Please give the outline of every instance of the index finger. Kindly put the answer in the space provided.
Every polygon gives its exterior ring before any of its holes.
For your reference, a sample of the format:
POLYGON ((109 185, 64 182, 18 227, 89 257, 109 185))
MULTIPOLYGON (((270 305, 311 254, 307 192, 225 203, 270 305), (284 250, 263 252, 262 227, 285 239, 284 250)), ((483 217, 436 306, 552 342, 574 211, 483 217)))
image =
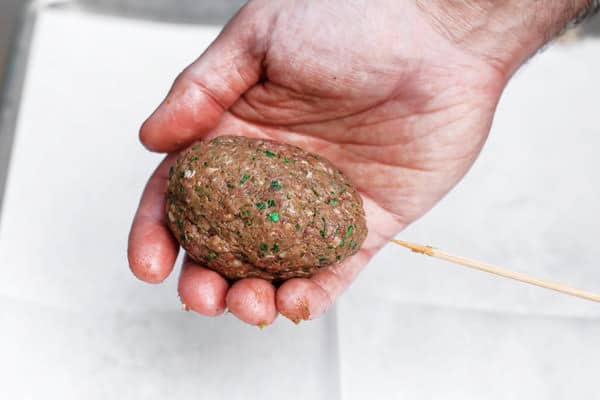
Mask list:
POLYGON ((151 283, 158 283, 163 281, 172 271, 179 249, 179 245, 167 227, 165 212, 165 191, 170 167, 177 155, 169 155, 159 165, 147 183, 130 231, 128 243, 128 258, 131 271, 141 280, 151 283))

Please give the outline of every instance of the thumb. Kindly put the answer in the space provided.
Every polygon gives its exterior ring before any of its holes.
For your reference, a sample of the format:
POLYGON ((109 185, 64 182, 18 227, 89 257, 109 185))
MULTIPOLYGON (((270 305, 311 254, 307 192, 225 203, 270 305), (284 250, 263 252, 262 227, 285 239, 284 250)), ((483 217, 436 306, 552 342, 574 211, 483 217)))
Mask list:
POLYGON ((217 124, 222 114, 247 90, 259 80, 264 49, 260 42, 257 27, 253 21, 261 21, 257 18, 247 18, 243 8, 228 24, 216 39, 201 56, 178 76, 164 101, 143 125, 140 131, 140 140, 149 150, 161 152, 172 152, 200 138, 217 124))

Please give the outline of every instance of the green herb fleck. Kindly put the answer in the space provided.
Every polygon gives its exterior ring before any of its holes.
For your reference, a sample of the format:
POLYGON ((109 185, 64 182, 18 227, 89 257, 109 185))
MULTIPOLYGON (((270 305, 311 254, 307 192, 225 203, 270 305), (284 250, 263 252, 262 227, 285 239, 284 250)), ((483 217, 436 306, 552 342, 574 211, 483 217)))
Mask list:
POLYGON ((275 213, 268 214, 268 218, 272 221, 275 222, 279 221, 279 214, 277 212, 273 212, 275 213))
POLYGON ((328 261, 329 260, 325 257, 320 257, 319 259, 319 263, 324 264, 322 263, 327 263, 328 261))
POLYGON ((345 235, 346 239, 348 237, 352 234, 354 228, 353 225, 350 225, 347 230, 345 235))
POLYGON ((271 187, 276 190, 281 190, 282 188, 277 180, 273 180, 272 182, 271 180, 271 187))
POLYGON ((195 155, 191 157, 190 160, 191 161, 196 161, 200 158, 196 155, 195 155))
POLYGON ((251 158, 254 162, 256 160, 256 156, 252 156, 251 158))
POLYGON ((325 230, 320 230, 320 236, 323 238, 325 238, 325 230))
POLYGON ((286 157, 283 158, 284 163, 288 164, 289 163, 289 159, 286 157))
POLYGON ((274 200, 270 199, 268 201, 267 199, 267 204, 269 207, 273 207, 276 206, 276 202, 274 200))
POLYGON ((287 192, 286 197, 288 200, 291 199, 291 195, 288 193, 287 192))
POLYGON ((300 231, 301 229, 301 228, 300 224, 296 224, 295 227, 296 231, 300 231))
POLYGON ((184 193, 184 189, 182 185, 179 185, 179 189, 178 187, 179 193, 183 194, 184 193))
POLYGON ((183 232, 184 228, 184 226, 182 220, 178 219, 177 218, 176 222, 178 229, 183 232))
POLYGON ((332 199, 328 202, 334 206, 336 206, 338 203, 338 199, 336 198, 332 199))
POLYGON ((203 192, 202 187, 198 185, 196 185, 195 188, 195 192, 196 192, 198 196, 202 196, 203 192))
POLYGON ((251 215, 251 211, 249 210, 242 210, 241 213, 241 215, 248 217, 251 215))
POLYGON ((203 165, 204 167, 208 167, 208 162, 206 161, 202 163, 204 164, 203 165))
POLYGON ((334 195, 336 193, 334 191, 330 191, 330 195, 334 195))
POLYGON ((239 185, 243 185, 250 177, 248 174, 244 173, 241 178, 239 183, 241 184, 239 185))
POLYGON ((333 246, 332 245, 328 245, 327 248, 328 250, 332 250, 333 248, 333 246))
POLYGON ((355 249, 357 247, 357 243, 353 240, 350 240, 350 244, 349 244, 352 249, 355 249))
POLYGON ((337 261, 341 260, 341 255, 336 255, 336 259, 337 261))
POLYGON ((217 253, 216 253, 212 251, 210 252, 209 252, 206 258, 207 258, 207 260, 211 261, 217 258, 217 253))
POLYGON ((171 166, 169 170, 169 178, 171 178, 173 176, 174 172, 174 166, 171 166))
POLYGON ((273 248, 272 246, 272 250, 274 253, 278 253, 280 251, 278 243, 274 243, 273 248))
POLYGON ((266 150, 265 153, 267 156, 272 158, 277 156, 277 154, 272 152, 268 150, 266 150))
POLYGON ((229 189, 233 189, 235 187, 232 183, 228 182, 227 181, 227 186, 229 189))
POLYGON ((341 248, 345 247, 345 242, 346 241, 342 240, 339 245, 340 248, 341 246, 341 248))
POLYGON ((337 227, 335 231, 336 236, 338 233, 339 235, 339 227, 337 227))
POLYGON ((268 249, 268 245, 266 243, 262 242, 261 241, 260 248, 263 251, 267 251, 268 249))
POLYGON ((262 210, 266 208, 266 207, 265 203, 261 202, 257 202, 255 205, 257 209, 262 210))

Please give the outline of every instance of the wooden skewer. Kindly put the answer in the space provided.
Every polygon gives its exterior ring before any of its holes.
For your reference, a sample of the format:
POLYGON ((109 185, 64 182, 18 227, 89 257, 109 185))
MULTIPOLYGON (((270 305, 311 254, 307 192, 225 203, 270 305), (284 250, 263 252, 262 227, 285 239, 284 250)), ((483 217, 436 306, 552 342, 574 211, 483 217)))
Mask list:
POLYGON ((458 256, 447 253, 429 246, 421 245, 399 240, 393 239, 392 242, 405 247, 415 252, 436 258, 446 260, 451 262, 457 264, 476 269, 503 277, 552 290, 565 294, 596 302, 600 302, 600 295, 588 292, 559 283, 545 280, 529 276, 525 274, 509 270, 499 267, 458 256))

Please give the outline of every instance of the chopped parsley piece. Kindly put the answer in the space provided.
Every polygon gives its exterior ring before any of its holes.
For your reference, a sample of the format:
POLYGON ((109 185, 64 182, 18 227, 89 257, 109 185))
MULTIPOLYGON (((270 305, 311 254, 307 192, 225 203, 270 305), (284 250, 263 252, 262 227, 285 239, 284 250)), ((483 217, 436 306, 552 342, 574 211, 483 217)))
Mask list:
POLYGON ((301 230, 301 226, 298 224, 296 224, 295 227, 296 231, 300 231, 301 230))
POLYGON ((195 191, 199 197, 200 196, 204 193, 203 192, 202 187, 198 185, 196 185, 195 187, 195 191))
POLYGON ((345 235, 346 239, 348 237, 352 234, 354 228, 353 225, 350 225, 347 230, 345 235))
POLYGON ((255 204, 257 209, 262 210, 266 208, 266 207, 265 203, 261 202, 258 202, 255 204))
POLYGON ((196 155, 195 155, 191 157, 190 160, 191 161, 196 161, 200 158, 196 155))
POLYGON ((243 216, 249 217, 251 215, 251 211, 249 210, 242 210, 241 213, 243 216))
POLYGON ((208 163, 206 160, 203 164, 204 167, 208 167, 208 163))
POLYGON ((273 248, 272 246, 272 250, 274 253, 278 253, 280 251, 278 243, 274 243, 273 248))
POLYGON ((232 183, 228 182, 227 181, 227 186, 229 189, 233 189, 235 187, 232 183))
POLYGON ((286 157, 283 158, 284 163, 287 163, 285 164, 289 163, 289 159, 286 157))
POLYGON ((272 152, 268 150, 266 150, 265 153, 267 156, 272 158, 277 156, 277 154, 272 152))
POLYGON ((267 204, 269 207, 273 207, 277 204, 276 203, 274 200, 270 199, 271 200, 267 200, 267 204))
POLYGON ((341 247, 341 248, 345 247, 345 242, 343 239, 340 243, 339 247, 341 247))
POLYGON ((337 259, 338 261, 341 259, 341 255, 337 255, 336 257, 336 261, 337 259))
POLYGON ((266 243, 262 242, 260 245, 260 249, 263 251, 267 251, 268 249, 268 245, 266 243))
POLYGON ((325 230, 320 230, 320 236, 323 238, 325 238, 325 230))
POLYGON ((180 185, 178 189, 180 191, 178 192, 182 194, 184 193, 184 189, 182 185, 180 185))
POLYGON ((210 252, 209 253, 206 258, 210 261, 216 259, 217 257, 217 253, 216 253, 212 251, 210 252))
POLYGON ((276 190, 281 190, 282 188, 277 180, 273 180, 272 182, 271 180, 271 187, 276 190))
POLYGON ((275 222, 279 221, 279 214, 276 212, 269 214, 268 217, 271 221, 275 222))
POLYGON ((328 262, 328 259, 325 257, 320 257, 319 259, 319 263, 324 263, 328 262))
POLYGON ((332 199, 328 202, 331 204, 335 206, 338 204, 338 199, 336 198, 332 199))
POLYGON ((239 183, 241 184, 239 185, 243 185, 250 177, 248 174, 244 173, 241 178, 239 183))
POLYGON ((333 248, 333 246, 329 245, 327 247, 328 250, 332 250, 333 248))

